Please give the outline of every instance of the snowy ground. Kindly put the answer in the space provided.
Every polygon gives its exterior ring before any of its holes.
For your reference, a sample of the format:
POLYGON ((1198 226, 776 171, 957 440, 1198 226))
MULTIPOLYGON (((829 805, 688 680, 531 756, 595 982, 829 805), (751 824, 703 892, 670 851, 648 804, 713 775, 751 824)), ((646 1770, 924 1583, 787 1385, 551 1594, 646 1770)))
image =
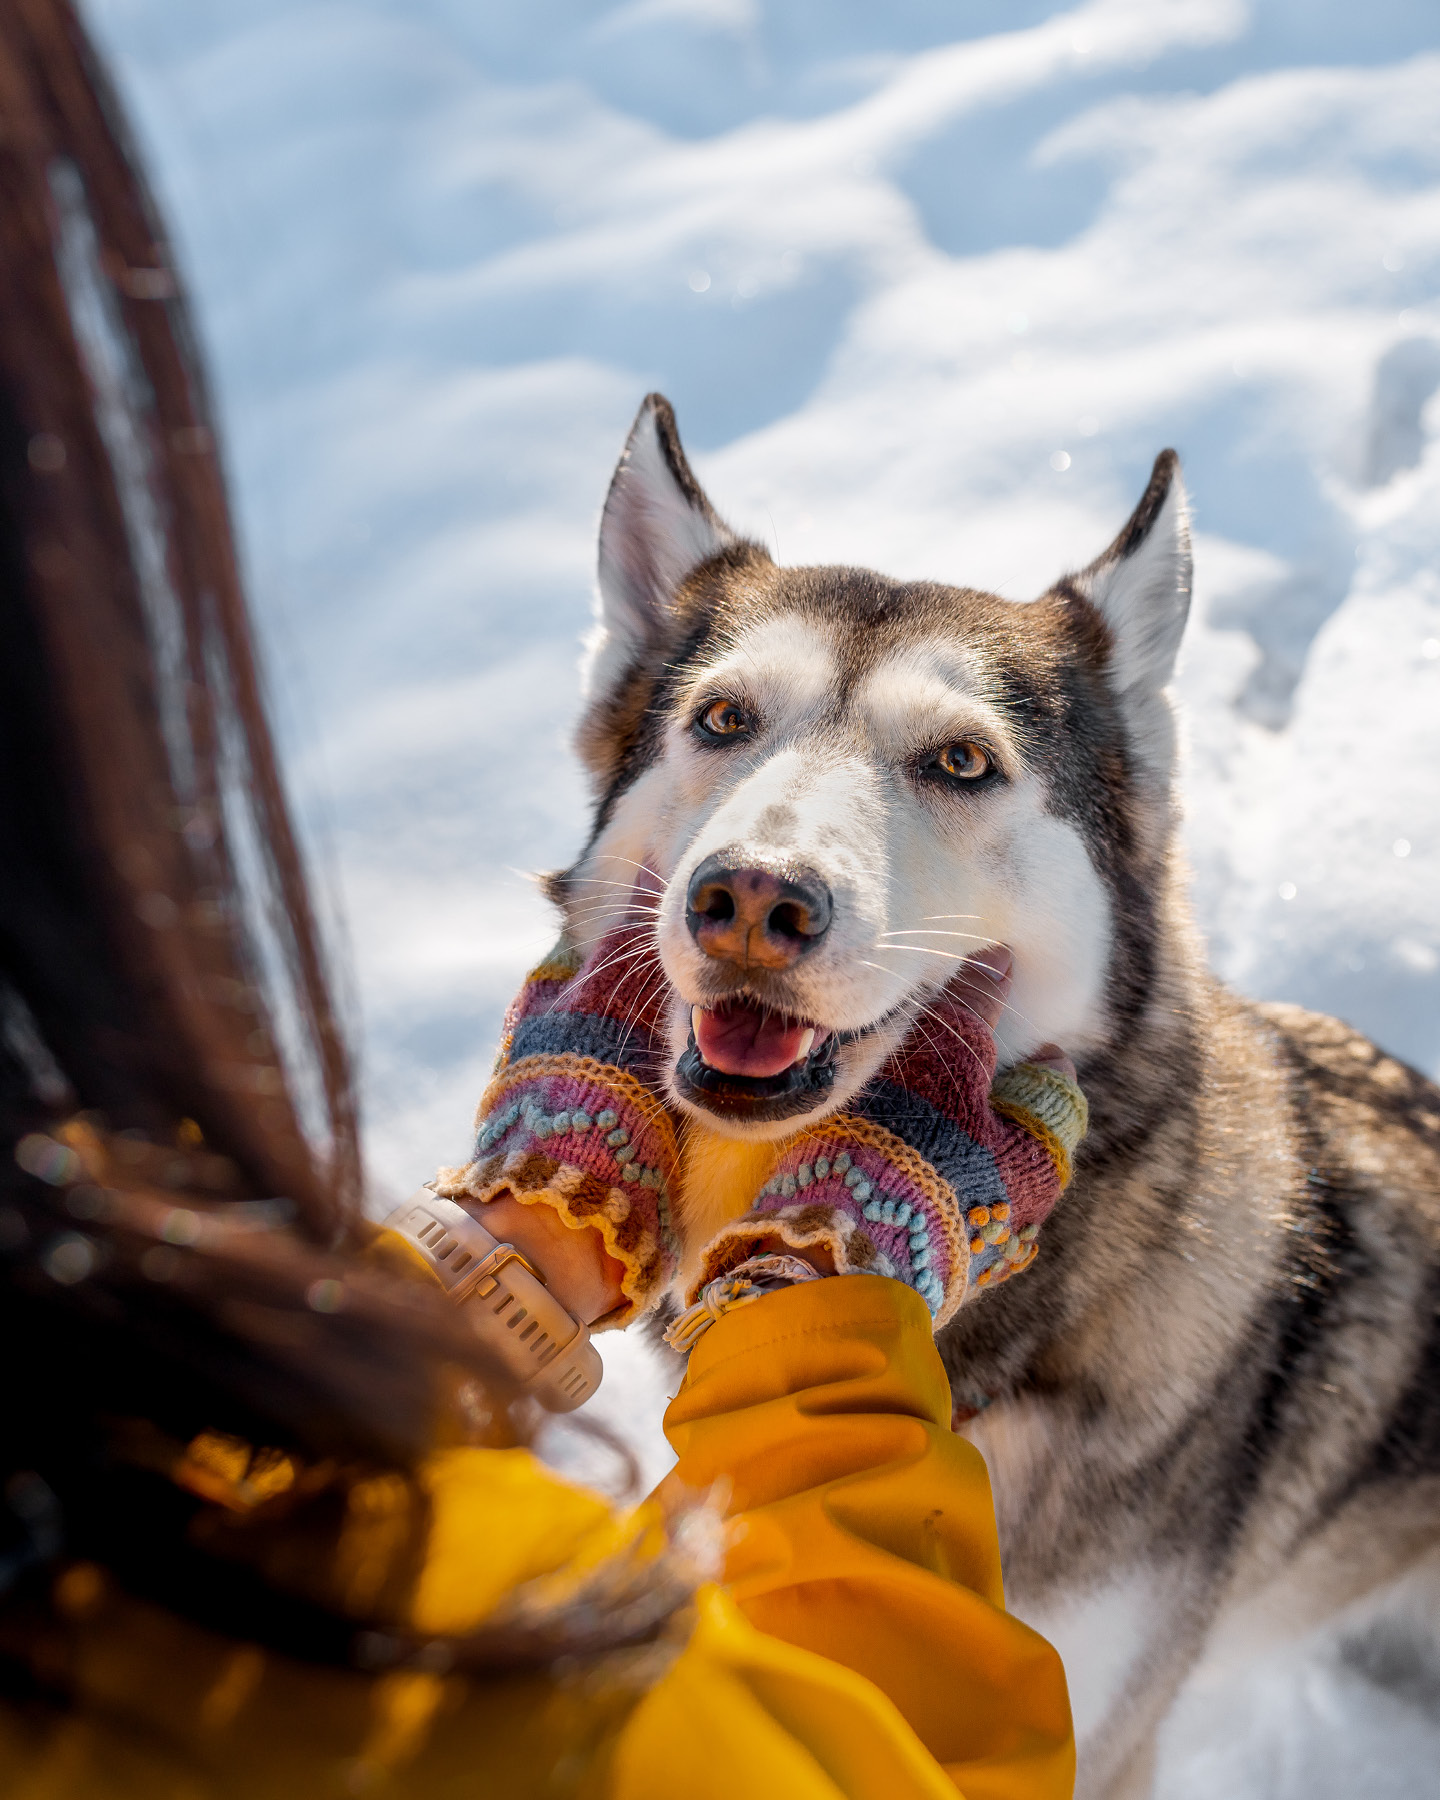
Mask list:
POLYGON ((1110 539, 1164 443, 1180 448, 1198 513, 1198 596, 1180 683, 1188 714, 1188 825, 1199 911, 1219 969, 1246 990, 1336 1010, 1432 1073, 1440 1069, 1440 419, 1440 15, 1424 0, 1101 0, 1064 12, 1043 1, 535 0, 89 0, 87 11, 116 65, 176 235, 218 385, 241 524, 294 784, 349 927, 363 1029, 370 1153, 377 1186, 397 1194, 462 1149, 503 1001, 550 928, 526 871, 567 861, 579 838, 582 789, 562 747, 576 698, 574 643, 586 619, 597 508, 634 405, 651 386, 668 392, 712 496, 788 561, 854 561, 1029 595, 1110 539))

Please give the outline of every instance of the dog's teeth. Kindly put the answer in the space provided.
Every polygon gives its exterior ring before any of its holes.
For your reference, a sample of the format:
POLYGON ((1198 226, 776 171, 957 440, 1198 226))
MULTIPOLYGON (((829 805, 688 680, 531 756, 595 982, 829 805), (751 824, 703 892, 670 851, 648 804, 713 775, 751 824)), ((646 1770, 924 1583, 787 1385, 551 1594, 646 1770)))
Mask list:
POLYGON ((704 1009, 698 1005, 694 1005, 691 1010, 691 1029, 698 1042, 700 1022, 704 1009))
POLYGON ((815 1042, 816 1028, 807 1028, 801 1035, 798 1052, 795 1061, 800 1062, 807 1058, 815 1042))

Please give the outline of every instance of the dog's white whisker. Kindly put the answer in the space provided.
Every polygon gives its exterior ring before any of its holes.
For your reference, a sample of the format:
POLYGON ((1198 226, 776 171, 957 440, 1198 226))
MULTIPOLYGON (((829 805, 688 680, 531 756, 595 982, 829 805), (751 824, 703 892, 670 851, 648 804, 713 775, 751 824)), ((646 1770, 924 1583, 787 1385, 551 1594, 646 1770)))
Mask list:
POLYGON ((597 853, 600 860, 612 860, 625 863, 658 882, 663 886, 665 882, 665 877, 647 865, 632 858, 613 851, 606 851, 597 853))
MULTIPOLYGON (((1000 1005, 1001 1014, 1007 1014, 1034 1033, 1038 1041, 1044 1035, 1031 1019, 1023 1013, 1007 998, 1001 998, 1000 1005)), ((962 997, 958 997, 962 1005, 973 1012, 975 1009, 962 997)))
MULTIPOLYGON (((979 1064, 984 1065, 971 1045, 947 1022, 941 1018, 924 1001, 916 1001, 916 1013, 912 1017, 910 1029, 920 1027, 922 1021, 927 1020, 940 1027, 949 1035, 955 1038, 979 1064)), ((940 1054, 940 1048, 927 1030, 925 1040, 940 1054)))
POLYGON ((582 968, 571 980, 564 985, 553 1001, 551 1010, 574 994, 583 981, 590 981, 596 976, 616 967, 631 967, 647 955, 655 957, 658 963, 658 954, 653 943, 625 946, 614 952, 601 963, 595 966, 582 968))
MULTIPOLYGON (((953 953, 928 949, 920 946, 875 944, 871 947, 877 954, 889 951, 915 951, 940 957, 957 965, 957 974, 965 961, 953 953)), ((1000 1001, 1001 1009, 1036 1034, 1038 1040, 1046 1035, 1030 1017, 1018 1009, 1011 1000, 1005 998, 1000 1001)), ((960 996, 962 1004, 968 1005, 960 996)))
MULTIPOLYGON (((910 1003, 916 1007, 914 1018, 926 1017, 961 1043, 977 1062, 981 1061, 974 1049, 955 1028, 937 1014, 927 1001, 914 997, 910 1003)), ((961 998, 960 1003, 982 1023, 988 1024, 978 1012, 961 998)), ((880 966, 872 963, 862 963, 862 966, 880 969, 880 966)), ((889 973, 881 969, 881 973, 889 973)))
MULTIPOLYGON (((636 903, 658 902, 660 895, 650 890, 638 890, 636 882, 619 882, 596 877, 586 877, 576 881, 575 885, 591 888, 598 888, 602 887, 630 895, 640 895, 636 903)), ((590 898, 601 898, 597 895, 590 898)))
MULTIPOLYGON (((659 959, 650 952, 644 952, 626 959, 623 969, 628 974, 639 974, 642 984, 646 979, 646 973, 651 964, 664 975, 659 959)), ((625 1019, 625 1031, 630 1027, 630 1020, 639 1010, 644 1001, 642 997, 631 1003, 625 1019)))
POLYGON ((915 936, 939 937, 945 939, 958 939, 970 943, 986 944, 995 941, 987 934, 971 932, 919 927, 878 933, 876 941, 884 942, 915 936))
POLYGON ((877 953, 890 951, 926 954, 943 958, 958 965, 965 960, 962 953, 906 944, 893 944, 878 942, 870 947, 877 953))
POLYGON ((567 909, 567 918, 572 922, 609 918, 615 921, 616 928, 636 928, 646 925, 655 926, 658 916, 655 908, 641 905, 622 903, 614 896, 601 896, 587 900, 567 909))
MULTIPOLYGON (((913 928, 907 931, 882 933, 879 941, 884 942, 896 937, 916 935, 928 935, 962 939, 972 943, 983 943, 993 941, 983 934, 947 931, 927 931, 922 928, 913 928)), ((906 948, 911 946, 895 945, 896 948, 906 948)))
POLYGON ((641 889, 635 881, 614 881, 594 876, 576 877, 575 886, 603 887, 630 894, 639 894, 642 900, 657 900, 662 896, 658 890, 641 889))
MULTIPOLYGON (((924 1016, 950 1035, 965 1049, 979 1067, 985 1068, 984 1061, 975 1049, 962 1034, 941 1017, 928 1004, 920 1003, 920 1016, 924 1016)), ((981 1023, 987 1023, 982 1018, 981 1023)), ((977 1012, 976 1017, 981 1018, 977 1012)))
POLYGON ((654 914, 643 910, 627 908, 617 909, 611 901, 601 901, 572 909, 570 916, 571 923, 583 923, 599 918, 613 919, 617 928, 624 926, 637 929, 654 922, 654 914))
POLYGON ((628 1042, 630 1034, 638 1023, 639 1018, 649 1004, 652 998, 667 985, 668 979, 662 966, 657 966, 657 978, 643 988, 641 992, 628 1011, 622 1027, 624 1034, 624 1041, 628 1042))
POLYGON ((569 905, 567 911, 594 911, 613 910, 620 916, 630 913, 639 916, 656 917, 659 907, 644 900, 621 900, 614 894, 584 896, 569 905))

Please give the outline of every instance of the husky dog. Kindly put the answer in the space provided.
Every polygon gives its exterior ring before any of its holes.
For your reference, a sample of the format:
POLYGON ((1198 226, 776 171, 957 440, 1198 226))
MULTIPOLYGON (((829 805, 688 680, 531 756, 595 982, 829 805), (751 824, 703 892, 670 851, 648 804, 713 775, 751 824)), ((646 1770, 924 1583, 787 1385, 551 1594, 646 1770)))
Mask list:
POLYGON ((1176 837, 1175 727, 1166 691, 1187 614, 1191 565, 1185 497, 1175 453, 1163 452, 1133 516, 1098 559, 1030 603, 850 568, 783 568, 720 521, 685 461, 669 404, 653 395, 643 405, 603 509, 599 601, 578 743, 598 796, 593 832, 576 866, 550 883, 578 943, 596 942, 649 884, 659 962, 672 994, 669 1090, 690 1131, 681 1229, 690 1250, 750 1202, 769 1141, 840 1107, 874 1075, 971 949, 999 940, 1015 954, 1002 1062, 1053 1041, 1076 1058, 1092 1125, 1033 1272, 967 1304, 941 1337, 961 1422, 992 1469, 1011 1605, 1057 1643, 1070 1671, 1085 1797, 1149 1792, 1158 1730, 1188 1675, 1307 1643, 1365 1692, 1432 1709, 1440 1692, 1440 1613, 1414 1601, 1440 1570, 1440 1091, 1336 1020, 1237 999, 1208 975, 1189 919, 1176 837))

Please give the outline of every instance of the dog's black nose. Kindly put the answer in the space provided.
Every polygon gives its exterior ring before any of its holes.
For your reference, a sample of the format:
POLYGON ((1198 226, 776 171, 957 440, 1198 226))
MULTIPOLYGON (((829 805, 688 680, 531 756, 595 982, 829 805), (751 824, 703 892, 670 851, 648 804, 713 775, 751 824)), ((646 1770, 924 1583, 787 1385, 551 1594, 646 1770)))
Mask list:
POLYGON ((751 866, 736 866, 735 852, 720 851, 706 858, 695 870, 687 891, 687 924, 698 945, 708 956, 735 963, 742 968, 786 969, 821 942, 832 923, 833 901, 829 888, 812 869, 790 867, 783 873, 751 866))

